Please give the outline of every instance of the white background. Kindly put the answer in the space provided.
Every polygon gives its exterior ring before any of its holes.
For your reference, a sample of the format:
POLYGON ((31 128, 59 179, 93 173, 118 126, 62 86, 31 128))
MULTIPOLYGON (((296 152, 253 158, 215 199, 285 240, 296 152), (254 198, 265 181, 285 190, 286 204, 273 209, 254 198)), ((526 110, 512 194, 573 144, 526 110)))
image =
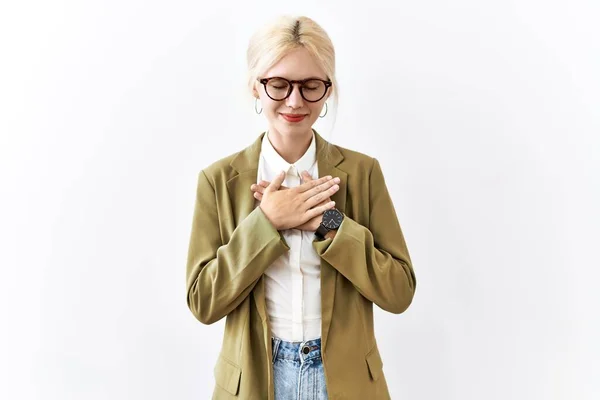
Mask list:
POLYGON ((291 2, 273 1, 230 2, 105 0, 101 1, 3 2, 0 11, 0 319, 0 397, 4 399, 209 399, 214 385, 213 368, 220 347, 224 320, 208 327, 196 321, 186 306, 185 265, 198 171, 214 161, 250 145, 266 126, 263 116, 254 115, 253 102, 245 87, 245 50, 251 33, 270 18, 283 13, 310 15, 328 31, 336 47, 341 100, 337 114, 333 112, 314 126, 328 141, 379 158, 412 256, 418 283, 415 300, 407 312, 395 316, 376 308, 376 333, 392 398, 417 400, 600 399, 599 295, 600 183, 600 5, 596 0, 408 1, 358 3, 313 1, 291 2))

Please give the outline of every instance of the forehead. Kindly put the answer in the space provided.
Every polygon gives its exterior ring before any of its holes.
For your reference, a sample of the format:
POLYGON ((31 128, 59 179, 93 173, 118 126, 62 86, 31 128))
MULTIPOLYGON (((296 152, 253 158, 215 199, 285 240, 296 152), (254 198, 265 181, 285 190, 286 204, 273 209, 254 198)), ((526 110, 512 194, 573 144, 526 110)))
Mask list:
POLYGON ((277 63, 265 73, 266 77, 278 76, 293 80, 298 79, 305 79, 311 77, 326 79, 326 75, 318 63, 305 48, 298 48, 288 53, 277 63))

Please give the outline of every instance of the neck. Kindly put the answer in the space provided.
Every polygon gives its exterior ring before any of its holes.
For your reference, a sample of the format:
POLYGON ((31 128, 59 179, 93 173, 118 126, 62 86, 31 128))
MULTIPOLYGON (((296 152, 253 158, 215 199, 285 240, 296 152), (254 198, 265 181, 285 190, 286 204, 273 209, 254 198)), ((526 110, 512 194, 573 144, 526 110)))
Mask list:
POLYGON ((299 160, 309 147, 312 139, 313 131, 311 130, 303 134, 287 135, 282 135, 274 129, 269 129, 267 133, 268 135, 268 139, 279 155, 288 163, 292 164, 299 160))

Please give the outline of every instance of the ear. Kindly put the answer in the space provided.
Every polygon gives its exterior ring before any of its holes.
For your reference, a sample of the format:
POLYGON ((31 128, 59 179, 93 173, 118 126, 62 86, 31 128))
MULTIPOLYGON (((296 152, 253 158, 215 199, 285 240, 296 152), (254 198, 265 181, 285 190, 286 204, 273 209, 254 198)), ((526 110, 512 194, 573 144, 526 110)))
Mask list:
POLYGON ((257 88, 257 84, 256 81, 253 85, 252 93, 253 95, 256 99, 260 99, 260 98, 257 88))

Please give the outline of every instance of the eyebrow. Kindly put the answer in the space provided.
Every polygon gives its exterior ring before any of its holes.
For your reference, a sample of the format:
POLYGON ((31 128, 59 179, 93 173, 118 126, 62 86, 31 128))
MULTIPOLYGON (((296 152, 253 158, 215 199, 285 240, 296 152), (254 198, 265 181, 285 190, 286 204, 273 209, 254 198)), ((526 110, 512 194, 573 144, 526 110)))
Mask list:
MULTIPOLYGON (((297 80, 308 80, 313 79, 324 80, 326 81, 330 79, 326 78, 323 78, 316 76, 311 76, 309 77, 297 80)), ((290 80, 295 80, 283 76, 277 75, 273 75, 275 76, 266 77, 264 77, 268 79, 273 78, 284 78, 290 80)))

